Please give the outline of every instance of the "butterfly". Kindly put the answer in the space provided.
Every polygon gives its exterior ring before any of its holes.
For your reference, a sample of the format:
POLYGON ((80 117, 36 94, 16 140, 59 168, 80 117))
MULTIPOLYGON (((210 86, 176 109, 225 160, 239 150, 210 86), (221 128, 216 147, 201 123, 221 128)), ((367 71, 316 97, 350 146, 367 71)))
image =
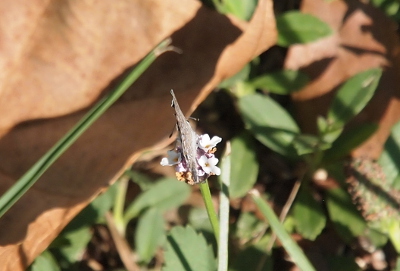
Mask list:
POLYGON ((180 142, 182 150, 182 155, 183 163, 189 171, 184 178, 188 180, 189 183, 197 184, 203 182, 199 175, 198 170, 199 166, 197 160, 197 152, 198 146, 197 142, 198 140, 198 136, 182 112, 179 105, 176 97, 173 90, 171 88, 172 102, 171 106, 175 109, 176 124, 178 132, 178 139, 180 142))

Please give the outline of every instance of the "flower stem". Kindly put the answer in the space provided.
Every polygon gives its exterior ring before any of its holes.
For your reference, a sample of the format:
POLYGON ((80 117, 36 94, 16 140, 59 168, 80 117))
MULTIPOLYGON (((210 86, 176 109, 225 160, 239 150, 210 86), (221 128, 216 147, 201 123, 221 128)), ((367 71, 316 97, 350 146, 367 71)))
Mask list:
POLYGON ((219 242, 219 223, 217 215, 214 208, 208 183, 207 179, 205 182, 200 184, 200 188, 203 198, 206 208, 209 219, 212 226, 217 243, 219 242))
POLYGON ((114 222, 116 227, 116 229, 120 235, 120 236, 125 237, 126 223, 124 219, 124 211, 125 199, 129 181, 129 177, 127 175, 123 174, 123 175, 118 181, 118 188, 117 193, 114 204, 113 213, 114 222))

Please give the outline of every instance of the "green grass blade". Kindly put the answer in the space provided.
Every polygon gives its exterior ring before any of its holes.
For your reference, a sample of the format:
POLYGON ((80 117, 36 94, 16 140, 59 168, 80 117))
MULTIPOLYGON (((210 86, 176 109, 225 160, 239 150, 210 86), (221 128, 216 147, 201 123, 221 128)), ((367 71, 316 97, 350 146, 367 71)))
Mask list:
POLYGON ((62 138, 43 156, 0 198, 0 217, 2 217, 6 211, 10 209, 23 195, 66 150, 95 122, 128 88, 154 61, 158 55, 169 49, 169 40, 165 40, 158 45, 130 72, 115 90, 111 92, 94 106, 69 132, 62 138))
POLYGON ((251 192, 251 196, 259 209, 268 221, 272 229, 280 240, 283 246, 286 250, 297 266, 302 270, 307 271, 311 271, 316 270, 309 261, 302 250, 297 244, 297 243, 293 241, 289 234, 288 234, 270 206, 261 198, 257 191, 253 191, 255 192, 251 192))
POLYGON ((221 163, 221 174, 220 178, 221 182, 220 201, 219 215, 220 223, 220 230, 218 252, 218 271, 224 271, 228 270, 228 249, 229 227, 229 206, 230 208, 229 196, 231 164, 231 158, 230 154, 231 150, 230 146, 230 142, 227 142, 227 145, 224 156, 221 163))

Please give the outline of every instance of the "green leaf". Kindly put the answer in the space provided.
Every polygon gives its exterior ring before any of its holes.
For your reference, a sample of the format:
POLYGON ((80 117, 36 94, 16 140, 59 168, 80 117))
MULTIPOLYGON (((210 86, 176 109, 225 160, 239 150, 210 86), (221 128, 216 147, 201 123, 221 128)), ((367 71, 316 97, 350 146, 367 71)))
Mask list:
POLYGON ((225 80, 220 83, 218 87, 221 88, 229 88, 233 86, 237 83, 245 80, 249 77, 250 71, 251 69, 250 64, 246 64, 239 72, 225 80))
POLYGON ((145 191, 149 189, 153 186, 155 185, 154 179, 147 175, 143 173, 133 170, 127 170, 125 173, 125 175, 129 176, 130 179, 139 186, 141 190, 145 191))
POLYGON ((231 151, 230 192, 230 198, 239 198, 245 195, 253 186, 257 179, 259 165, 257 160, 255 146, 252 137, 246 133, 242 133, 242 134, 234 138, 231 143, 231 151))
POLYGON ((253 85, 250 84, 246 81, 240 81, 236 83, 230 90, 235 96, 239 98, 244 96, 251 95, 256 93, 256 90, 253 85))
POLYGON ((51 253, 47 250, 37 257, 31 266, 30 270, 33 271, 44 271, 42 270, 51 271, 59 271, 61 270, 58 265, 57 262, 51 253))
POLYGON ((269 97, 258 94, 244 96, 239 99, 239 107, 242 113, 242 116, 245 122, 249 127, 251 131, 259 141, 276 152, 288 157, 296 157, 295 149, 292 145, 293 140, 299 133, 299 129, 296 123, 286 110, 285 110, 272 99, 269 97))
POLYGON ((392 185, 393 189, 400 189, 400 122, 393 126, 393 127, 390 135, 386 141, 383 152, 380 157, 378 161, 382 168, 386 176, 387 182, 392 185))
POLYGON ((151 207, 155 207, 161 210, 167 210, 181 205, 186 199, 190 193, 190 187, 184 183, 180 182, 175 179, 171 178, 165 178, 160 181, 153 186, 148 190, 140 194, 135 200, 126 210, 124 219, 127 222, 132 219, 139 215, 140 212, 147 208, 151 207))
POLYGON ((324 142, 329 143, 333 143, 341 134, 343 130, 343 127, 335 127, 331 126, 327 119, 321 116, 318 116, 317 121, 318 131, 320 135, 324 142))
POLYGON ((331 147, 331 144, 324 142, 321 141, 317 136, 304 134, 300 134, 295 137, 295 138, 293 142, 293 145, 296 150, 298 155, 301 155, 313 153, 318 151, 327 149, 331 147))
POLYGON ((276 94, 287 95, 300 89, 306 85, 309 81, 309 77, 305 74, 299 71, 289 70, 282 71, 274 72, 266 75, 260 76, 250 81, 250 84, 255 88, 268 90, 268 91, 276 94))
POLYGON ((106 212, 113 206, 117 188, 116 184, 111 185, 104 193, 100 195, 96 198, 77 215, 70 223, 66 226, 61 234, 63 234, 71 231, 80 230, 82 227, 91 225, 100 221, 103 217, 106 212))
POLYGON ((64 232, 56 238, 55 242, 61 238, 68 241, 68 244, 64 245, 52 250, 57 257, 62 260, 59 265, 71 266, 70 265, 75 263, 83 254, 86 249, 88 244, 92 237, 91 229, 87 226, 74 230, 75 231, 64 232))
POLYGON ((333 143, 331 148, 327 150, 324 154, 324 161, 332 161, 337 160, 347 155, 354 149, 360 145, 368 139, 372 135, 376 132, 379 127, 378 124, 370 123, 363 124, 351 127, 350 129, 340 135, 333 143))
POLYGON ((165 266, 162 271, 187 271, 191 270, 202 271, 216 271, 216 261, 211 246, 207 245, 206 241, 202 235, 196 233, 190 226, 184 227, 179 226, 173 228, 167 238, 167 243, 164 255, 165 261, 165 266))
POLYGON ((201 232, 205 239, 206 239, 207 243, 217 246, 216 240, 214 235, 212 226, 209 219, 208 214, 205 208, 191 208, 189 213, 188 220, 188 224, 193 227, 196 231, 201 232))
POLYGON ((207 231, 211 233, 213 232, 212 226, 211 226, 206 209, 202 208, 191 208, 190 211, 188 218, 189 222, 189 224, 197 230, 202 231, 207 231))
POLYGON ((154 256, 157 249, 162 243, 165 239, 164 221, 161 213, 158 209, 154 208, 150 208, 141 216, 139 218, 135 236, 135 247, 140 261, 145 263, 149 263, 154 256))
POLYGON ((243 20, 249 21, 251 18, 255 9, 257 4, 257 0, 248 0, 244 1, 240 0, 223 0, 221 6, 221 12, 235 15, 237 17, 243 20))
POLYGON ((357 74, 346 81, 340 88, 336 94, 327 115, 328 122, 335 127, 343 127, 348 121, 359 113, 365 107, 372 97, 378 85, 382 72, 382 70, 378 68, 374 68, 357 74))
POLYGON ((236 236, 242 242, 246 242, 252 239, 256 236, 260 236, 260 234, 264 232, 266 227, 264 222, 260 221, 253 213, 247 212, 243 212, 239 217, 237 222, 236 225, 236 236))
POLYGON ((367 228, 366 232, 364 234, 368 239, 371 243, 373 245, 378 248, 382 248, 387 242, 388 240, 388 236, 385 234, 372 228, 367 228))
POLYGON ((278 39, 277 44, 284 47, 287 47, 293 44, 301 43, 305 43, 312 42, 325 37, 330 36, 333 32, 329 25, 313 15, 301 13, 296 11, 290 11, 292 12, 287 12, 282 15, 278 16, 276 20, 278 32, 278 39))
POLYGON ((350 242, 356 237, 362 234, 366 227, 366 223, 361 216, 352 203, 350 196, 347 192, 340 188, 335 188, 327 191, 326 197, 327 207, 329 214, 330 218, 334 224, 336 229, 338 232, 346 242, 350 242))
POLYGON ((309 190, 305 188, 301 188, 297 197, 293 209, 293 215, 295 222, 296 231, 301 234, 305 238, 311 240, 315 240, 323 230, 326 224, 326 218, 323 210, 320 203, 316 202, 309 190))

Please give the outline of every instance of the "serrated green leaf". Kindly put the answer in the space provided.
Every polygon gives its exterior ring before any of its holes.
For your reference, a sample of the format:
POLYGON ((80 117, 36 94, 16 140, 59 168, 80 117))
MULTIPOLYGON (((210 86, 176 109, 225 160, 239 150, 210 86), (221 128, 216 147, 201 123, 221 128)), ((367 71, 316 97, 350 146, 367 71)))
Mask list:
POLYGON ((255 139, 246 133, 242 133, 242 134, 234 138, 231 143, 231 151, 230 194, 230 198, 238 198, 244 196, 253 186, 257 179, 259 165, 257 160, 255 148, 253 140, 255 139))
POLYGON ((382 70, 378 68, 374 68, 357 74, 346 81, 340 88, 336 94, 334 100, 333 100, 327 115, 328 121, 330 123, 335 127, 343 127, 348 121, 359 113, 365 107, 372 97, 378 85, 382 72, 382 70))
POLYGON ((137 216, 142 211, 147 208, 151 207, 155 207, 161 210, 167 210, 178 206, 182 204, 190 194, 190 187, 184 183, 179 182, 175 179, 170 178, 166 178, 161 180, 156 184, 146 191, 140 194, 135 200, 126 210, 124 218, 126 222, 127 222, 137 216))
POLYGON ((347 192, 340 188, 335 188, 327 191, 326 198, 327 207, 329 214, 330 218, 334 224, 335 227, 338 232, 346 242, 350 242, 356 237, 362 234, 366 227, 366 223, 353 204, 351 198, 347 192))
POLYGON ((202 271, 216 271, 216 261, 211 246, 207 245, 205 239, 201 234, 197 234, 194 229, 189 226, 185 227, 178 226, 173 228, 167 238, 167 243, 164 255, 165 261, 165 265, 162 271, 187 271, 191 270, 202 271))
POLYGON ((216 246, 216 241, 213 229, 209 219, 208 214, 205 208, 191 208, 190 211, 188 218, 188 224, 192 226, 195 230, 201 233, 209 244, 212 244, 216 246))
POLYGON ((303 87, 308 83, 309 79, 307 75, 299 71, 289 70, 285 70, 283 71, 274 72, 264 75, 260 76, 254 79, 249 82, 254 88, 265 89, 271 92, 276 94, 287 95, 291 93, 299 90, 303 87))
POLYGON ((301 234, 305 238, 311 240, 315 240, 323 230, 326 224, 326 217, 320 203, 317 203, 308 189, 302 188, 299 192, 296 198, 293 209, 293 215, 295 222, 296 231, 301 234))
POLYGON ((367 123, 351 127, 350 129, 340 135, 333 143, 331 148, 327 150, 324 154, 324 161, 333 161, 341 158, 347 155, 354 149, 360 145, 368 139, 372 135, 376 132, 379 127, 377 124, 371 123, 367 123))
POLYGON ((87 247, 87 245, 92 238, 92 234, 89 225, 72 231, 64 232, 57 238, 62 238, 68 241, 68 243, 61 246, 54 250, 54 254, 59 258, 63 259, 62 260, 62 265, 68 266, 76 262, 83 253, 87 247), (61 255, 63 257, 58 257, 61 255))
POLYGON ((296 123, 286 110, 285 110, 273 100, 269 97, 258 94, 254 94, 245 96, 239 99, 239 105, 242 116, 245 122, 249 127, 251 131, 259 141, 276 152, 288 157, 296 157, 295 149, 292 145, 294 137, 299 134, 299 129, 296 123))
POLYGON ((42 270, 51 271, 59 271, 61 270, 58 265, 57 262, 51 253, 47 250, 42 253, 42 254, 38 256, 32 264, 30 270, 31 271, 44 271, 42 270))
POLYGON ((301 13, 297 11, 291 11, 277 17, 276 20, 278 32, 278 39, 277 44, 284 47, 287 47, 294 44, 312 42, 325 37, 330 36, 333 32, 329 25, 313 15, 301 13))
POLYGON ((162 215, 160 211, 154 208, 151 208, 142 215, 139 218, 135 236, 135 248, 141 262, 148 263, 154 256, 157 249, 162 243, 165 239, 164 221, 162 215))
POLYGON ((400 130, 400 121, 392 127, 391 133, 386 142, 384 146, 384 150, 381 155, 378 161, 382 168, 386 176, 387 182, 395 189, 400 189, 400 130))

